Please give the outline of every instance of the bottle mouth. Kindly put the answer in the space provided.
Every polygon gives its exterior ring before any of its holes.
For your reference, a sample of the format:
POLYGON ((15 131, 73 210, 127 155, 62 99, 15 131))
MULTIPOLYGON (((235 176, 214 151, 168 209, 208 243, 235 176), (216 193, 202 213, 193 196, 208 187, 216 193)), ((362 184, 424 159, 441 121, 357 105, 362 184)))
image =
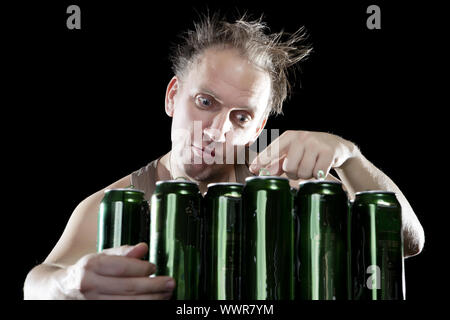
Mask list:
POLYGON ((155 185, 158 185, 166 183, 178 183, 191 184, 199 186, 198 185, 198 183, 193 181, 187 180, 183 180, 186 178, 180 177, 177 178, 172 180, 160 180, 155 183, 155 185))
POLYGON ((214 186, 221 186, 219 185, 228 186, 244 186, 244 184, 235 182, 218 182, 216 183, 209 183, 207 186, 207 188, 214 186))
POLYGON ((290 181, 287 178, 278 176, 271 175, 271 172, 266 168, 260 168, 259 173, 257 176, 246 177, 245 182, 255 179, 270 179, 281 180, 285 180, 290 181))
POLYGON ((268 176, 254 176, 248 177, 244 180, 247 182, 248 181, 255 180, 284 180, 289 181, 289 179, 284 177, 276 176, 272 176, 266 175, 268 176))
POLYGON ((370 194, 385 194, 396 195, 396 193, 392 191, 380 190, 367 190, 365 191, 356 192, 355 195, 355 196, 359 195, 370 194))
POLYGON ((317 176, 318 180, 319 180, 323 181, 325 178, 325 174, 323 170, 319 170, 317 174, 317 176))
POLYGON ((266 168, 260 168, 259 172, 259 176, 269 176, 271 175, 270 171, 266 168))
POLYGON ((129 188, 115 188, 111 189, 105 189, 104 193, 106 193, 112 191, 121 191, 132 192, 136 192, 144 194, 145 192, 139 189, 129 188))
POLYGON ((318 184, 337 184, 342 185, 342 182, 333 180, 309 180, 305 181, 299 182, 299 186, 305 184, 311 183, 318 184))

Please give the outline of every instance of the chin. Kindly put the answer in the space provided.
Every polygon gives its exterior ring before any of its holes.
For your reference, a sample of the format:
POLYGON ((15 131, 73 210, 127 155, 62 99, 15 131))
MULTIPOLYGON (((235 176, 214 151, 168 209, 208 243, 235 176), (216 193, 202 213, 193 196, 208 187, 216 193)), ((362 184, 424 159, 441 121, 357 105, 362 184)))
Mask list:
POLYGON ((212 165, 201 163, 203 164, 189 164, 184 166, 184 171, 188 176, 196 181, 208 181, 212 179, 217 175, 218 171, 220 171, 221 167, 217 165, 212 165))

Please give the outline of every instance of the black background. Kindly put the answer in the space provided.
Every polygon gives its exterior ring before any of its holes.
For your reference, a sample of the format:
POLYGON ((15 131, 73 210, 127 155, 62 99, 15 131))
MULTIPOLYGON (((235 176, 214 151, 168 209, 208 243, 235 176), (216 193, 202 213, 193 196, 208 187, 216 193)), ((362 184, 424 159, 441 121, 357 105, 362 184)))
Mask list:
POLYGON ((407 298, 413 301, 429 301, 439 298, 445 269, 439 257, 443 253, 439 227, 444 225, 443 215, 448 213, 434 205, 446 198, 432 179, 445 177, 444 145, 439 142, 442 105, 437 98, 439 92, 435 75, 441 73, 437 62, 437 16, 442 9, 431 4, 396 1, 396 6, 380 1, 275 1, 268 3, 242 1, 206 2, 94 1, 72 1, 20 3, 3 12, 6 76, 2 140, 4 151, 4 186, 10 191, 14 209, 9 210, 7 224, 13 236, 7 236, 6 272, 11 300, 21 300, 24 277, 33 266, 42 262, 59 239, 72 212, 83 199, 167 152, 170 147, 170 120, 164 112, 164 98, 166 87, 172 75, 168 59, 169 47, 179 33, 192 26, 192 21, 208 7, 212 11, 218 8, 231 14, 247 10, 256 17, 264 12, 265 20, 274 32, 283 29, 291 33, 304 25, 314 50, 309 59, 303 63, 291 97, 285 104, 284 115, 269 120, 266 128, 324 131, 339 135, 357 144, 365 156, 390 177, 401 189, 411 204, 425 229, 426 243, 423 253, 405 261, 407 298), (81 6, 81 30, 68 30, 66 9, 71 3, 81 6), (377 3, 381 9, 381 30, 368 30, 366 7, 377 3))

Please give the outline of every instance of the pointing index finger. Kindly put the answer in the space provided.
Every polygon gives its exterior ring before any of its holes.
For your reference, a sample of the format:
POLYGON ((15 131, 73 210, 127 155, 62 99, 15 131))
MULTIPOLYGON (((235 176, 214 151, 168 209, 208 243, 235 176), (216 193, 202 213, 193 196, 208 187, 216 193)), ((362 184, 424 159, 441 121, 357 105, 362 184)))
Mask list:
POLYGON ((261 152, 260 152, 252 162, 249 168, 253 173, 257 174, 261 168, 269 166, 270 164, 280 160, 280 159, 287 151, 289 147, 290 143, 289 139, 282 135, 277 138, 268 146, 261 152))

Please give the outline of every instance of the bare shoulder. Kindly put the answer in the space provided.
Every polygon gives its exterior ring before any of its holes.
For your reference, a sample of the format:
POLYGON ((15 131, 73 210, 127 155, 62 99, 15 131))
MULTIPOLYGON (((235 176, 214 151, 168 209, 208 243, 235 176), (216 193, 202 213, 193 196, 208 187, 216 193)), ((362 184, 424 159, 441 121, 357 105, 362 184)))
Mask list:
POLYGON ((103 191, 108 189, 121 188, 125 188, 130 186, 131 184, 131 174, 128 175, 113 183, 108 186, 101 191, 103 191))
POLYGON ((77 207, 74 212, 74 213, 81 209, 86 212, 92 212, 92 210, 85 210, 89 208, 94 209, 98 208, 106 190, 110 189, 123 188, 129 187, 131 184, 131 174, 126 176, 98 191, 84 199, 77 207))
POLYGON ((89 196, 79 203, 72 213, 62 235, 54 248, 45 261, 47 263, 55 263, 65 265, 74 263, 85 254, 94 253, 96 249, 97 226, 98 210, 104 195, 104 191, 108 189, 123 188, 129 187, 131 183, 130 175, 128 175, 89 196))
MULTIPOLYGON (((98 197, 102 198, 105 191, 109 189, 124 188, 128 188, 131 184, 131 174, 130 174, 112 183, 104 188, 100 190, 83 200, 83 202, 90 202, 95 199, 98 199, 98 197)), ((100 199, 99 203, 102 200, 100 199)))

